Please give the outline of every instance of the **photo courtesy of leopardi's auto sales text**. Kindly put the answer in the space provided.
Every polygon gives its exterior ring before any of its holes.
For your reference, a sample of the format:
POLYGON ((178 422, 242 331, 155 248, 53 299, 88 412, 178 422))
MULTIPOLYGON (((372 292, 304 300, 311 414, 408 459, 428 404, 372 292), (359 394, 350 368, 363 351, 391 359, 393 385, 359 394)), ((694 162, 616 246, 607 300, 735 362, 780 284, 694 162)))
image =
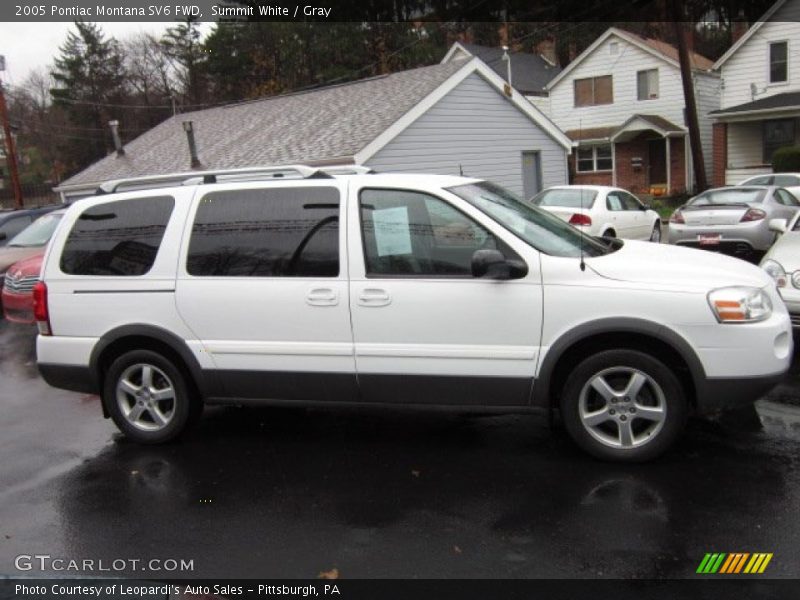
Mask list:
POLYGON ((800 328, 800 0, 370 0, 4 0, 0 13, 0 600, 445 599, 795 600, 800 594, 800 361, 794 354, 800 328))

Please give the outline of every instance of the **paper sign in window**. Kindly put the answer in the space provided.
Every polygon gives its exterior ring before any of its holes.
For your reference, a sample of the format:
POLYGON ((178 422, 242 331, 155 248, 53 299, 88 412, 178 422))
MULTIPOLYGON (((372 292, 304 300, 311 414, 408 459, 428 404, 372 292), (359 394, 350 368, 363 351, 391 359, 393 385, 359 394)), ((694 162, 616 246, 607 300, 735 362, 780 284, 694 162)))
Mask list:
POLYGON ((402 206, 393 208, 374 210, 372 216, 378 256, 406 255, 412 253, 411 237, 407 207, 402 206))

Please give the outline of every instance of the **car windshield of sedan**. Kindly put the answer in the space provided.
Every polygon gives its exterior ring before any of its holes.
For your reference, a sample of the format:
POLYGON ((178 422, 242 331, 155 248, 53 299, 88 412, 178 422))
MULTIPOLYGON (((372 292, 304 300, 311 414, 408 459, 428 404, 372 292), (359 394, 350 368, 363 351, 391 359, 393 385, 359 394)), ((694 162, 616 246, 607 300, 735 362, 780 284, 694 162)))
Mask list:
POLYGON ((618 248, 618 246, 607 245, 596 238, 587 235, 551 214, 537 207, 525 203, 512 193, 488 181, 451 187, 448 190, 471 204, 529 244, 538 250, 550 255, 564 257, 578 257, 582 254, 588 257, 604 255, 618 248))
POLYGON ((34 247, 43 246, 48 243, 56 228, 60 220, 62 215, 58 214, 49 214, 39 218, 13 238, 8 245, 10 247, 34 247))
POLYGON ((760 188, 740 188, 730 188, 711 190, 705 192, 695 197, 687 203, 690 206, 722 205, 741 204, 753 204, 763 202, 766 195, 767 190, 760 188))
POLYGON ((596 191, 582 188, 564 189, 555 188, 543 191, 534 197, 530 202, 537 206, 548 207, 562 207, 580 209, 589 209, 593 206, 597 193, 596 191))

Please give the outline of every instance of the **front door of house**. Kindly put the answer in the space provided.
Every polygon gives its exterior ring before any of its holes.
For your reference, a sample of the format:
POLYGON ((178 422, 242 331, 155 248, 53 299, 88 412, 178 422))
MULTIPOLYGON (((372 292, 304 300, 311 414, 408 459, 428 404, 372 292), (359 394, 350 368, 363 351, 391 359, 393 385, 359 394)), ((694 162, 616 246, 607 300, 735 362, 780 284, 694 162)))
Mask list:
POLYGON ((656 139, 648 141, 649 151, 649 185, 665 184, 667 180, 666 173, 666 148, 664 139, 656 139))

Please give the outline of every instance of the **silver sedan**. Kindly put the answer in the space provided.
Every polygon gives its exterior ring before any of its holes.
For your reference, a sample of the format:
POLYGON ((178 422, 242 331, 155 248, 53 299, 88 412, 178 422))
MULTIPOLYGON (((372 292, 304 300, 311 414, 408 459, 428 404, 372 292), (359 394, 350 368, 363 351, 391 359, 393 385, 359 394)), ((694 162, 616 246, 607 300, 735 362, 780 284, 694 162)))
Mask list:
POLYGON ((774 219, 791 219, 800 209, 800 202, 784 188, 772 186, 731 186, 708 190, 693 198, 673 213, 670 219, 668 237, 669 243, 706 249, 746 257, 766 252, 775 240, 775 232, 769 229, 769 220, 774 219))

